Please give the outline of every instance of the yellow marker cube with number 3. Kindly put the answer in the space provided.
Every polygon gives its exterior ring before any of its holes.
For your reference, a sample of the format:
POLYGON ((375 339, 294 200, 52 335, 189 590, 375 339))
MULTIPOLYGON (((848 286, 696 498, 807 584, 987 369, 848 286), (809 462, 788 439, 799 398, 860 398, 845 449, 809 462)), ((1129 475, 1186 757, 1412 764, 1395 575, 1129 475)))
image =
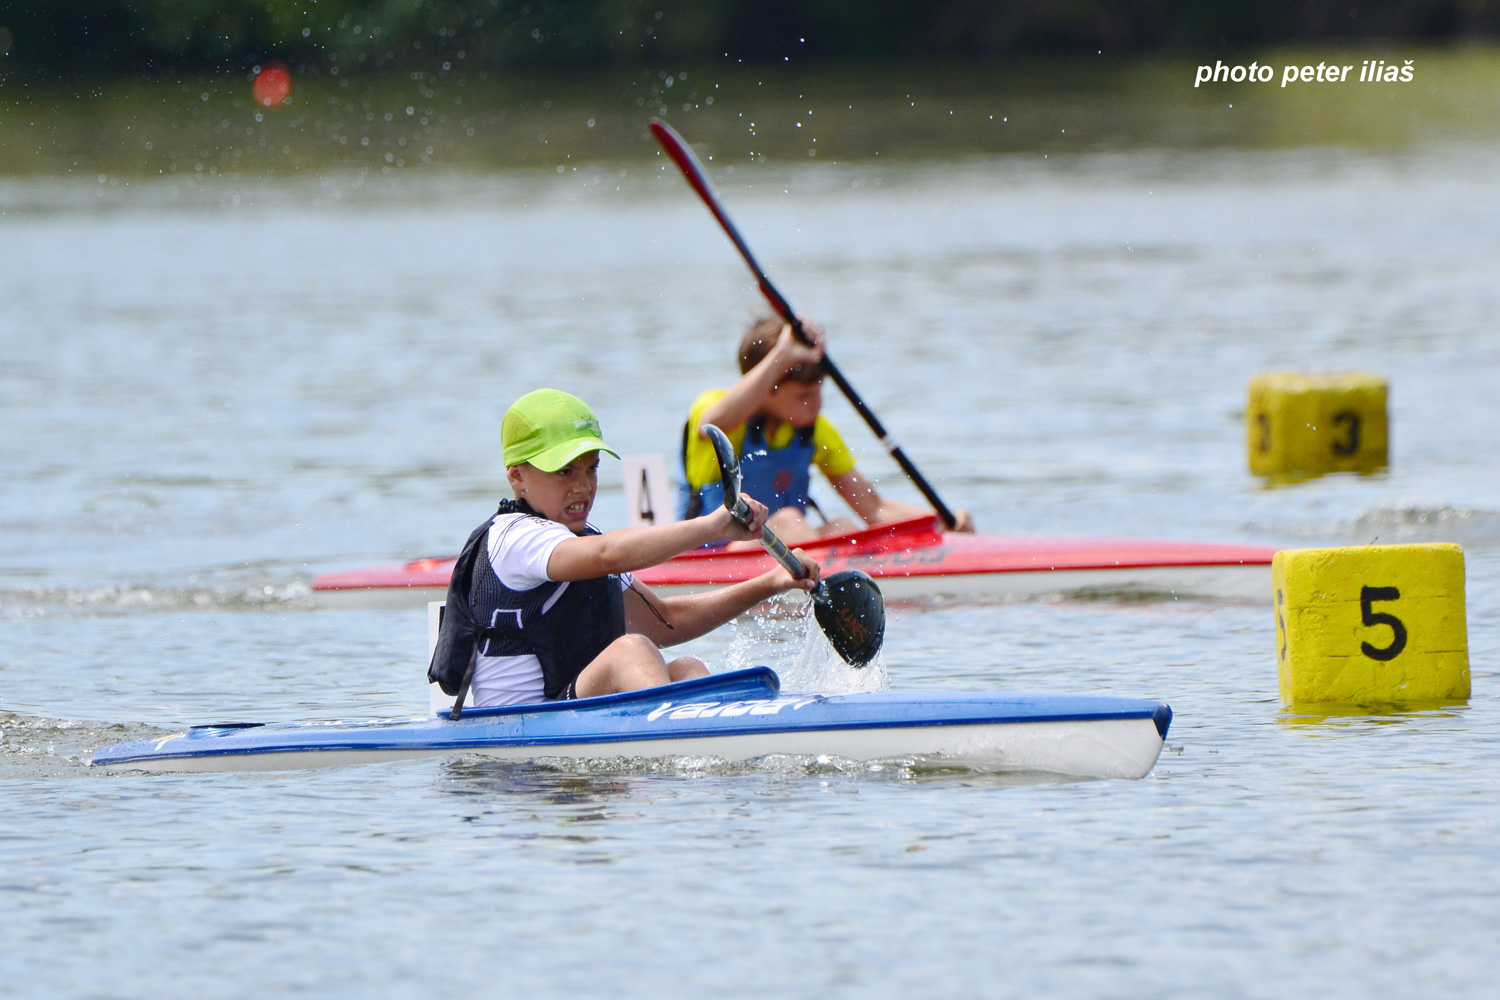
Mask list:
POLYGON ((1451 543, 1280 550, 1273 559, 1273 588, 1280 695, 1284 705, 1327 704, 1360 705, 1466 701, 1471 693, 1467 646, 1464 561, 1461 548, 1451 543))
POLYGON ((1277 480, 1298 480, 1334 472, 1373 473, 1388 466, 1387 381, 1381 376, 1359 372, 1320 375, 1282 372, 1257 375, 1249 385, 1246 417, 1249 466, 1253 474, 1277 480))

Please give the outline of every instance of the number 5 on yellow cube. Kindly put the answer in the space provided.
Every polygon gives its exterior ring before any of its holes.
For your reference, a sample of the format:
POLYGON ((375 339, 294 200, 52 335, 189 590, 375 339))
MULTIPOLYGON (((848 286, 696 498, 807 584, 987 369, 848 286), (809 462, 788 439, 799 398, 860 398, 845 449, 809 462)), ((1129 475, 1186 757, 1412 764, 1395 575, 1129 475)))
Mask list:
POLYGON ((1449 543, 1318 549, 1282 550, 1272 560, 1280 697, 1285 705, 1329 704, 1388 705, 1465 702, 1471 693, 1467 646, 1463 555, 1460 547, 1449 543))

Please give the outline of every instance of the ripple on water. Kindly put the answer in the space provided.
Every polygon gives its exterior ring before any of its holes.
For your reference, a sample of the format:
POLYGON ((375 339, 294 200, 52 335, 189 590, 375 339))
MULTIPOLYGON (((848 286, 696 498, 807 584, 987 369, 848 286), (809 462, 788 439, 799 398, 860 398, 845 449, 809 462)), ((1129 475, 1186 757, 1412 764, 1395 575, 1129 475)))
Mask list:
POLYGON ((1293 537, 1339 539, 1351 544, 1370 544, 1377 541, 1384 544, 1435 542, 1453 542, 1469 548, 1500 548, 1500 511, 1467 506, 1433 506, 1401 505, 1370 509, 1354 517, 1310 524, 1269 524, 1265 530, 1293 537))
MULTIPOLYGON (((732 377, 736 331, 763 304, 700 205, 669 171, 600 195, 556 196, 566 178, 413 175, 332 212, 311 183, 258 182, 260 205, 217 209, 230 179, 190 210, 162 211, 173 189, 116 190, 105 213, 72 202, 37 211, 39 180, 6 181, 4 229, 27 247, 0 266, 0 411, 7 474, 0 478, 0 769, 5 785, 0 983, 42 996, 182 994, 209 981, 226 994, 421 996, 438 974, 453 992, 531 995, 785 995, 1407 996, 1416 989, 1476 996, 1493 987, 1500 885, 1495 803, 1500 795, 1500 537, 1494 412, 1499 149, 1456 146, 1395 156, 1298 150, 993 159, 898 169, 851 161, 830 172, 740 166, 724 193, 778 284, 827 325, 841 365, 934 484, 988 533, 1180 538, 1282 545, 1450 540, 1466 544, 1473 699, 1466 710, 1298 719, 1279 710, 1271 607, 1095 595, 1089 600, 892 603, 881 661, 862 672, 843 667, 793 601, 684 646, 719 670, 765 662, 789 689, 1024 690, 1161 698, 1175 709, 1170 743, 1147 780, 1026 783, 907 760, 865 765, 784 757, 728 767, 710 758, 513 765, 468 758, 281 773, 82 778, 90 750, 194 721, 397 717, 425 710, 422 612, 303 611, 302 573, 454 551, 504 484, 494 435, 507 399, 558 379, 591 403, 621 453, 674 452, 693 396, 732 377), (1399 448, 1387 473, 1263 489, 1244 470, 1243 387, 1256 370, 1342 364, 1389 373, 1399 448)), ((825 392, 827 410, 884 494, 918 498, 844 401, 825 392)), ((598 522, 624 523, 617 465, 604 463, 598 522)))
POLYGON ((498 761, 477 755, 457 756, 441 766, 443 776, 453 790, 528 791, 558 787, 611 787, 611 782, 646 775, 683 778, 751 776, 816 777, 842 777, 885 781, 969 784, 998 786, 1080 782, 1088 779, 1037 772, 1022 772, 975 766, 919 756, 906 756, 858 761, 831 755, 770 754, 748 760, 733 761, 711 755, 694 755, 659 757, 536 758, 525 762, 498 761))
POLYGON ((39 718, 0 711, 0 780, 15 779, 97 777, 105 773, 89 768, 93 752, 101 746, 167 734, 162 730, 139 724, 103 723, 39 718))
POLYGON ((29 585, 0 591, 0 616, 22 618, 62 614, 84 616, 128 615, 145 612, 208 611, 312 610, 316 608, 307 582, 299 581, 259 584, 248 586, 173 586, 106 584, 86 589, 29 585))

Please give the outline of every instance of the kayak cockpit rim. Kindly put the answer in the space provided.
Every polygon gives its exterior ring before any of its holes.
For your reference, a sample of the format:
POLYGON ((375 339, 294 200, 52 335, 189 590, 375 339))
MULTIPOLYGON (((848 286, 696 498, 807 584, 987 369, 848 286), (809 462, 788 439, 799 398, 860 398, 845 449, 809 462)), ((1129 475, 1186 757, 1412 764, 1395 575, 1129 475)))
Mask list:
MULTIPOLYGON (((772 696, 780 693, 780 679, 774 670, 765 666, 756 666, 637 690, 585 698, 535 702, 485 707, 464 706, 461 719, 488 718, 513 714, 527 714, 615 707, 639 701, 656 701, 665 694, 677 697, 707 690, 721 696, 726 694, 772 696)), ((448 719, 451 707, 434 711, 434 717, 448 719)))

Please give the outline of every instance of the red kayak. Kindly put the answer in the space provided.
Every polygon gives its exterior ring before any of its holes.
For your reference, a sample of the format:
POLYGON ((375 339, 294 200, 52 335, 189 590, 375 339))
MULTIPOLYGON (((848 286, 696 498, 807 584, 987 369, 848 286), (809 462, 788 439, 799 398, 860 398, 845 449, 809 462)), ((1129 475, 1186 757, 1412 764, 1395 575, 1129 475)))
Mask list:
MULTIPOLYGON (((878 580, 886 599, 929 596, 1021 598, 1078 592, 1167 594, 1197 597, 1261 600, 1269 597, 1272 549, 1256 546, 1185 542, 1063 537, 1002 537, 942 532, 934 514, 820 539, 800 546, 828 572, 859 568, 878 580)), ((426 558, 400 565, 325 574, 311 582, 314 597, 325 606, 360 608, 414 608, 445 598, 454 558, 426 558)), ((636 574, 639 580, 662 592, 687 592, 748 579, 775 565, 763 550, 727 551, 721 547, 695 550, 636 574)))

